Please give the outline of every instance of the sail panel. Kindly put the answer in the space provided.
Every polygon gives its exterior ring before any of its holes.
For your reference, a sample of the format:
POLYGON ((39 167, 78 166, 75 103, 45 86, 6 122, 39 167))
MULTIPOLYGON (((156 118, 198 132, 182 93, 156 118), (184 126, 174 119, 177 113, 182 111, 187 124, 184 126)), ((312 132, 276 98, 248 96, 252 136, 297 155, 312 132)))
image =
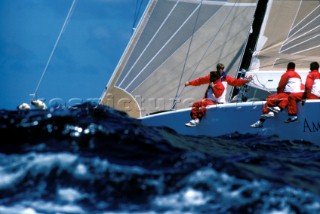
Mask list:
MULTIPOLYGON (((116 86, 122 88, 127 91, 131 92, 158 67, 168 58, 187 40, 191 37, 193 31, 193 27, 197 17, 199 6, 199 4, 184 3, 184 4, 171 1, 166 1, 157 4, 154 10, 155 12, 151 15, 150 20, 147 24, 144 31, 139 40, 134 51, 131 55, 129 60, 124 69, 124 71, 117 82, 116 86)), ((197 25, 198 29, 210 16, 213 12, 209 13, 204 11, 200 19, 197 20, 199 24, 197 25)), ((213 8, 216 10, 221 6, 213 8)))
POLYGON ((264 20, 264 29, 260 34, 250 69, 256 71, 281 71, 285 72, 286 68, 288 62, 292 61, 296 63, 296 70, 309 70, 309 64, 313 61, 320 61, 319 51, 320 37, 320 2, 317 0, 288 0, 284 1, 280 0, 273 0, 268 2, 269 11, 264 20))

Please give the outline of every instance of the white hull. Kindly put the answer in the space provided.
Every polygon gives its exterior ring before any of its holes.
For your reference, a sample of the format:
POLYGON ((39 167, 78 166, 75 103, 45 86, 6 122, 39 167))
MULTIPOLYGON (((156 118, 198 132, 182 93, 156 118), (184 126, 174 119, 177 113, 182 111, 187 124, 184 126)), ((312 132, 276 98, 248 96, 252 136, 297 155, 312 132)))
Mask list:
POLYGON ((148 116, 141 118, 143 124, 151 126, 165 126, 170 128, 181 134, 188 135, 200 135, 216 137, 237 132, 241 134, 257 134, 263 136, 278 136, 280 140, 305 140, 320 145, 320 100, 308 100, 304 106, 298 103, 299 120, 291 123, 284 123, 288 116, 286 110, 278 114, 273 118, 268 119, 264 123, 263 128, 251 128, 250 125, 258 120, 262 112, 263 105, 266 101, 221 104, 208 107, 205 116, 197 127, 186 127, 185 123, 190 121, 190 108, 166 112, 148 116))

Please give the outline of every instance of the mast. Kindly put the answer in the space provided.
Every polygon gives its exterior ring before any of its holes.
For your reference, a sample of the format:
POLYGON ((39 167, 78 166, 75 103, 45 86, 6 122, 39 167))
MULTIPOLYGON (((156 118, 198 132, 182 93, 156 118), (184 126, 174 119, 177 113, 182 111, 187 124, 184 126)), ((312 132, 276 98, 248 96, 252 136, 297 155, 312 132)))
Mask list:
MULTIPOLYGON (((248 38, 246 47, 243 56, 240 67, 240 70, 245 69, 243 70, 248 70, 250 66, 252 57, 252 55, 254 52, 261 28, 264 18, 268 3, 268 0, 259 0, 257 4, 256 10, 254 15, 254 19, 252 25, 252 31, 250 34, 248 38)), ((240 89, 236 87, 233 88, 232 97, 233 97, 238 94, 240 89)), ((238 78, 244 77, 245 73, 240 73, 240 71, 237 75, 237 79, 238 78)), ((245 97, 241 97, 241 101, 245 101, 245 100, 242 99, 247 99, 245 97)), ((243 86, 245 91, 247 87, 247 85, 243 86)))

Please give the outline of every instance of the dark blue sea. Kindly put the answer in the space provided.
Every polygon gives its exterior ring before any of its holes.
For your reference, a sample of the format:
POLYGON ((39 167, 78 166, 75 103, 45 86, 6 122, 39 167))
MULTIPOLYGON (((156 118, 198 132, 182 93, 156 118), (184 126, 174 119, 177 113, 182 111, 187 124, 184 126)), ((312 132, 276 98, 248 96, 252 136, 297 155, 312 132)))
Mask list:
POLYGON ((107 107, 84 103, 84 104, 67 108, 54 108, 47 110, 16 111, 0 110, 0 213, 11 214, 59 214, 142 213, 166 213, 170 214, 183 213, 216 213, 220 214, 248 213, 267 214, 320 213, 320 147, 311 143, 300 141, 280 141, 277 137, 267 138, 251 135, 242 135, 235 133, 219 137, 203 137, 183 136, 170 129, 163 127, 146 127, 138 120, 130 118, 126 114, 107 107))

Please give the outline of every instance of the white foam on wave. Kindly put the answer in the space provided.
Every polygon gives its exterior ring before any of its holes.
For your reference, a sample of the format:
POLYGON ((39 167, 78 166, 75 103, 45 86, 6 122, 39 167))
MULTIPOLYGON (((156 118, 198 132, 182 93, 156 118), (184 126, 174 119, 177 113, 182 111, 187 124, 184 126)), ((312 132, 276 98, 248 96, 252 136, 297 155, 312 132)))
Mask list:
POLYGON ((81 199, 85 196, 84 195, 80 193, 80 192, 73 188, 63 188, 58 190, 58 195, 60 200, 65 202, 72 203, 81 199))

